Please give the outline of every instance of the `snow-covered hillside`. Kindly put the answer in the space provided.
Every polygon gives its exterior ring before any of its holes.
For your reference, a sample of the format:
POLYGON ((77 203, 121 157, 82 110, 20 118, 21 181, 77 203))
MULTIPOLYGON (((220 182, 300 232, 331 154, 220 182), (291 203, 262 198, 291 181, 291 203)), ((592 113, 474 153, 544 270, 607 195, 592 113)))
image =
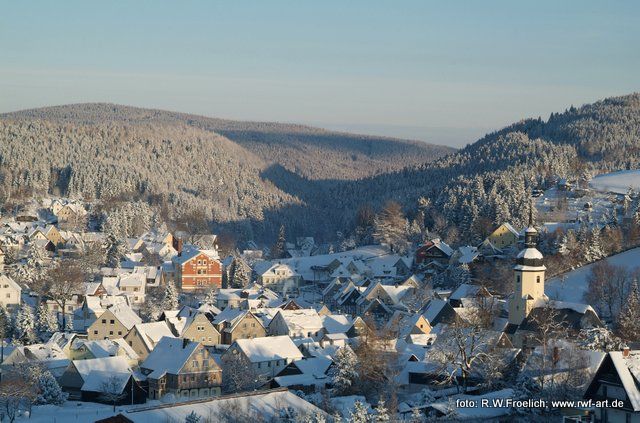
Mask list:
MULTIPOLYGON (((595 263, 581 267, 557 277, 552 278, 547 281, 545 290, 547 295, 551 298, 557 300, 573 302, 583 302, 583 296, 587 289, 587 279, 595 263)), ((626 267, 630 270, 636 267, 640 267, 640 248, 636 248, 604 259, 613 265, 626 267)))
POLYGON ((629 170, 627 171, 622 171, 596 176, 598 177, 593 178, 589 184, 593 189, 604 192, 611 192, 621 194, 626 194, 630 187, 635 191, 640 191, 640 170, 629 170))

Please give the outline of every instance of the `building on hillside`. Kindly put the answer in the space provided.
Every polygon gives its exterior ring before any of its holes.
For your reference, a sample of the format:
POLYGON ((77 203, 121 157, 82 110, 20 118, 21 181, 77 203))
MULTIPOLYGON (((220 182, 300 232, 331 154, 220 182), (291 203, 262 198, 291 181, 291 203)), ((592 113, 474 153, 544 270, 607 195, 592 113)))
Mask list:
POLYGON ((191 291, 206 290, 222 287, 222 265, 219 259, 217 250, 201 250, 194 247, 188 248, 184 247, 172 260, 175 271, 174 276, 176 284, 184 291, 191 291))
POLYGON ((524 249, 518 254, 514 268, 514 292, 509 299, 509 313, 508 324, 505 329, 513 345, 518 348, 536 346, 535 336, 541 321, 551 319, 568 330, 576 332, 583 328, 592 327, 603 327, 602 323, 593 309, 590 305, 562 302, 549 300, 545 293, 545 267, 542 253, 537 248, 538 232, 533 226, 530 216, 530 225, 525 230, 524 249))
POLYGON ((486 238, 492 245, 501 250, 512 246, 516 246, 518 242, 519 237, 519 233, 511 224, 504 222, 497 228, 486 238))
POLYGON ((177 398, 184 400, 210 397, 220 395, 222 380, 222 370, 208 350, 201 343, 179 338, 163 337, 140 366, 140 371, 148 379, 148 399, 160 399, 167 394, 173 394, 177 398))
POLYGON ((21 301, 21 297, 22 289, 13 279, 8 276, 4 274, 0 274, 0 305, 10 311, 14 310, 20 305, 21 301))
POLYGON ((109 339, 121 338, 125 337, 132 328, 137 324, 143 323, 141 319, 130 307, 125 304, 117 304, 106 309, 91 325, 87 330, 87 335, 89 340, 109 339))
POLYGON ((138 356, 140 361, 143 361, 155 347, 162 337, 175 337, 166 320, 158 322, 152 322, 136 324, 127 334, 124 339, 131 346, 138 356))
POLYGON ((434 261, 444 264, 448 264, 452 255, 453 255, 454 251, 449 245, 439 239, 435 239, 428 241, 417 248, 415 255, 415 265, 424 265, 434 261))
POLYGON ((254 371, 260 376, 265 379, 270 379, 274 377, 283 369, 294 360, 302 359, 304 356, 296 346, 289 336, 274 336, 251 339, 237 339, 222 356, 222 360, 228 359, 233 355, 239 354, 251 363, 254 371))
POLYGON ((584 398, 599 401, 608 400, 610 404, 615 400, 621 401, 623 405, 619 407, 595 407, 595 422, 635 422, 640 420, 640 350, 631 351, 627 348, 622 351, 610 351, 599 366, 585 392, 584 398))
POLYGON ((300 309, 298 310, 280 310, 274 317, 269 325, 268 330, 269 334, 274 335, 287 335, 292 338, 312 338, 318 342, 322 337, 324 329, 322 320, 315 309, 300 309))
POLYGON ((272 290, 282 294, 289 292, 297 292, 301 282, 301 277, 289 264, 277 263, 271 266, 262 272, 258 274, 258 283, 272 290))
POLYGON ((262 322, 253 312, 246 310, 227 308, 214 318, 213 323, 221 335, 221 342, 227 346, 239 339, 248 339, 264 337, 268 334, 262 322))

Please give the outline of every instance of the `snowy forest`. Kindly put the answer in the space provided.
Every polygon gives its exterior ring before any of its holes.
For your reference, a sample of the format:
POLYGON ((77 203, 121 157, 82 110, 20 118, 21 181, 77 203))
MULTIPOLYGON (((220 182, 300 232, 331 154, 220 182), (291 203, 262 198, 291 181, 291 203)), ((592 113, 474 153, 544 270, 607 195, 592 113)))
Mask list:
POLYGON ((10 208, 11 200, 44 193, 89 199, 138 201, 149 206, 153 217, 165 222, 200 222, 218 233, 231 232, 240 240, 266 241, 274 238, 283 223, 289 236, 313 236, 325 242, 355 236, 363 230, 363 215, 380 212, 391 199, 400 204, 408 224, 441 233, 448 242, 479 240, 492 225, 510 220, 516 227, 526 223, 528 208, 521 205, 527 202, 533 189, 544 188, 559 178, 586 179, 600 172, 638 167, 640 159, 640 95, 632 94, 554 113, 547 119, 526 119, 489 135, 459 151, 421 143, 336 133, 297 125, 228 121, 182 114, 104 104, 63 106, 5 114, 0 117, 0 194, 10 208))

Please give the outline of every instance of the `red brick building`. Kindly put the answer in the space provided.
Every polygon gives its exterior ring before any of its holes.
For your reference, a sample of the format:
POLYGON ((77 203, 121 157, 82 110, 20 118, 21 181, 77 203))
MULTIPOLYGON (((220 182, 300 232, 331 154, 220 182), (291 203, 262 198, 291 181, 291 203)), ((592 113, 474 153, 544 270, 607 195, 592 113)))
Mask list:
POLYGON ((222 265, 215 250, 201 250, 193 248, 194 249, 185 249, 172 259, 175 269, 175 280, 177 285, 184 291, 208 290, 212 287, 220 288, 222 284, 222 265))

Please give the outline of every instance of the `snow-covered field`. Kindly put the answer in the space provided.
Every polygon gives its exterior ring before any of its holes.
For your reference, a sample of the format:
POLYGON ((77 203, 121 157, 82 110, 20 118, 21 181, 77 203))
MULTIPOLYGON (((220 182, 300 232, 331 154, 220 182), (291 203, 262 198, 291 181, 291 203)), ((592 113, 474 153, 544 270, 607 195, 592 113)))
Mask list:
POLYGON ((571 229, 577 229, 579 226, 578 221, 592 222, 601 226, 607 222, 615 218, 615 205, 612 201, 615 196, 608 193, 593 191, 577 198, 573 193, 567 193, 560 191, 555 187, 545 191, 543 196, 536 199, 536 207, 547 231, 552 232, 559 228, 564 230, 571 229), (561 211, 557 210, 559 199, 566 196, 566 209, 561 211), (584 208, 587 203, 591 205, 590 209, 584 208))
POLYGON ((280 410, 290 407, 300 414, 314 414, 318 412, 325 415, 321 410, 288 391, 282 392, 271 392, 233 399, 221 399, 202 402, 196 402, 183 405, 166 405, 162 408, 153 408, 153 406, 163 407, 159 401, 152 401, 142 406, 118 406, 114 414, 112 406, 94 403, 75 402, 67 402, 61 407, 49 405, 33 407, 33 412, 30 419, 26 416, 19 417, 16 421, 21 422, 41 423, 92 422, 120 413, 137 423, 183 423, 190 412, 194 411, 203 418, 215 421, 215 417, 221 412, 235 409, 237 413, 249 413, 269 419, 274 417, 278 417, 280 410))
MULTIPOLYGON (((591 263, 557 277, 549 279, 546 283, 545 290, 547 295, 552 299, 571 302, 583 302, 583 296, 587 289, 587 279, 595 263, 591 263)), ((612 265, 623 266, 630 270, 640 266, 640 248, 636 248, 604 259, 612 265)))
POLYGON ((629 170, 627 171, 622 171, 596 176, 598 177, 593 178, 589 184, 593 189, 603 192, 611 192, 625 195, 630 187, 635 191, 640 191, 640 170, 629 170))

